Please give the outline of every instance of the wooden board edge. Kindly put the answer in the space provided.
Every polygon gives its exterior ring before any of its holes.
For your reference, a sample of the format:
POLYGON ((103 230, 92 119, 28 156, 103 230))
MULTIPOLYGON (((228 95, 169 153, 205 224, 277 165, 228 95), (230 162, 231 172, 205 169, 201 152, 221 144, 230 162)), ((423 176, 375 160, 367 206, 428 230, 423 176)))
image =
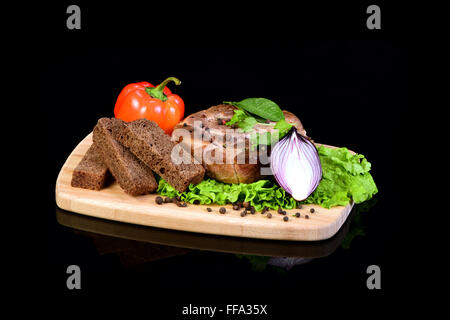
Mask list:
MULTIPOLYGON (((72 199, 61 192, 56 192, 56 204, 62 209, 93 217, 138 225, 149 226, 160 228, 200 233, 205 234, 210 234, 248 238, 274 240, 297 241, 317 241, 329 239, 335 235, 346 221, 352 209, 353 203, 346 206, 343 211, 337 219, 327 224, 309 229, 304 229, 302 233, 296 234, 295 228, 291 228, 292 231, 282 234, 270 232, 271 225, 247 225, 244 223, 230 223, 229 220, 220 220, 224 218, 219 216, 212 228, 207 231, 202 226, 194 223, 188 219, 173 218, 168 216, 164 216, 158 221, 155 217, 142 212, 137 211, 118 214, 113 210, 106 218, 104 212, 111 210, 111 208, 100 203, 96 208, 88 207, 82 210, 72 206, 72 199), (226 231, 219 231, 223 225, 226 231), (171 228, 166 226, 171 224, 171 228)), ((79 199, 81 203, 84 201, 79 199)), ((239 219, 233 219, 235 221, 239 219)))

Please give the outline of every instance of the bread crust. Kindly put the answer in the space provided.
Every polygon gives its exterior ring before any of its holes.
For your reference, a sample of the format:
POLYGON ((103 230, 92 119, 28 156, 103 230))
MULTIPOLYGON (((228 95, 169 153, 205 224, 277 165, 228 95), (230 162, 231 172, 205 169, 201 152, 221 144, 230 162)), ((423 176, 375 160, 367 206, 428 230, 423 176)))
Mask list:
MULTIPOLYGON (((183 192, 187 189, 190 184, 198 184, 203 180, 205 169, 200 165, 194 163, 193 159, 187 159, 189 163, 181 163, 177 164, 173 162, 171 157, 175 144, 170 138, 155 122, 145 119, 140 119, 123 124, 123 129, 115 135, 116 139, 127 148, 141 161, 159 175, 178 191, 183 192)), ((187 155, 191 158, 191 154, 187 155)))
POLYGON ((134 155, 126 148, 117 141, 114 136, 120 133, 123 129, 125 122, 119 119, 113 118, 100 118, 93 131, 93 142, 99 147, 100 153, 104 163, 108 168, 111 173, 122 189, 127 193, 134 196, 156 192, 158 185, 153 175, 152 170, 145 165, 134 155))
POLYGON ((104 163, 97 145, 94 142, 83 157, 74 170, 72 175, 71 186, 81 188, 95 190, 99 190, 103 188, 105 184, 105 181, 109 178, 110 174, 107 167, 104 163))

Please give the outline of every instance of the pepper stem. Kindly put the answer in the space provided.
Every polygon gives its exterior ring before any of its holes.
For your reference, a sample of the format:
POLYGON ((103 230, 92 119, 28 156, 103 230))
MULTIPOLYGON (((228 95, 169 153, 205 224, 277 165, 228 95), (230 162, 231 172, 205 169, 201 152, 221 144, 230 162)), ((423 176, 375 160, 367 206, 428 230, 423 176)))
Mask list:
POLYGON ((174 77, 169 77, 166 79, 156 87, 155 88, 147 87, 146 90, 147 93, 154 98, 159 99, 163 101, 167 101, 167 97, 163 92, 163 91, 167 84, 172 81, 173 82, 177 85, 178 85, 182 84, 180 80, 174 77))

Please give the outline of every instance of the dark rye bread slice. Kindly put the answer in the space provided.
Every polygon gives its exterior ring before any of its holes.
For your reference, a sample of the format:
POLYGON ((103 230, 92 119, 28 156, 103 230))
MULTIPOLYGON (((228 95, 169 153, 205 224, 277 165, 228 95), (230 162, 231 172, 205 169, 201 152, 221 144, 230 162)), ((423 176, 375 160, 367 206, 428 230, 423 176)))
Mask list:
POLYGON ((115 135, 123 129, 124 121, 114 118, 100 118, 93 131, 93 139, 101 151, 103 161, 107 166, 113 176, 124 191, 129 194, 135 196, 155 192, 158 186, 151 169, 144 164, 138 159, 127 149, 114 139, 115 135))
POLYGON ((144 119, 141 119, 126 123, 123 129, 115 138, 126 147, 142 161, 165 180, 178 191, 182 192, 186 190, 190 183, 196 184, 202 181, 205 173, 205 171, 202 165, 194 163, 194 159, 189 155, 190 159, 190 163, 185 163, 175 164, 171 159, 172 150, 176 144, 171 139, 155 122, 144 119))
POLYGON ((98 190, 102 189, 105 184, 106 179, 110 176, 110 174, 107 167, 104 163, 97 144, 93 143, 88 150, 82 159, 79 163, 74 170, 72 175, 71 186, 81 188, 94 190, 98 190))

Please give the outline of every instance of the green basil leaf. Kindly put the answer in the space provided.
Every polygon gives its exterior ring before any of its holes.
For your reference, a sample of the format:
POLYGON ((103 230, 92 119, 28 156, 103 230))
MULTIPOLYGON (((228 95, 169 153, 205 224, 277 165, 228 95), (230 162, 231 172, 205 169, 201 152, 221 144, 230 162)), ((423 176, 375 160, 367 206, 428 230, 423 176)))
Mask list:
POLYGON ((273 121, 278 121, 284 119, 284 115, 280 107, 274 102, 268 99, 264 98, 248 98, 238 102, 223 102, 226 103, 231 104, 239 108, 249 112, 258 116, 262 118, 267 119, 273 121))
POLYGON ((242 121, 247 117, 246 113, 243 110, 237 109, 234 110, 234 114, 233 117, 229 120, 231 121, 226 122, 226 125, 230 126, 234 124, 242 121))
POLYGON ((247 132, 252 130, 254 126, 257 122, 255 118, 251 117, 248 117, 243 120, 244 121, 238 122, 239 129, 240 128, 244 131, 242 132, 247 132))
POLYGON ((293 125, 289 123, 284 119, 282 119, 275 124, 274 129, 277 129, 279 132, 279 139, 280 139, 286 135, 293 126, 293 125))
POLYGON ((267 145, 267 146, 271 145, 274 141, 273 142, 274 137, 270 134, 272 133, 265 131, 267 132, 259 133, 261 132, 256 132, 253 134, 251 134, 250 139, 252 150, 253 150, 259 145, 267 145))

